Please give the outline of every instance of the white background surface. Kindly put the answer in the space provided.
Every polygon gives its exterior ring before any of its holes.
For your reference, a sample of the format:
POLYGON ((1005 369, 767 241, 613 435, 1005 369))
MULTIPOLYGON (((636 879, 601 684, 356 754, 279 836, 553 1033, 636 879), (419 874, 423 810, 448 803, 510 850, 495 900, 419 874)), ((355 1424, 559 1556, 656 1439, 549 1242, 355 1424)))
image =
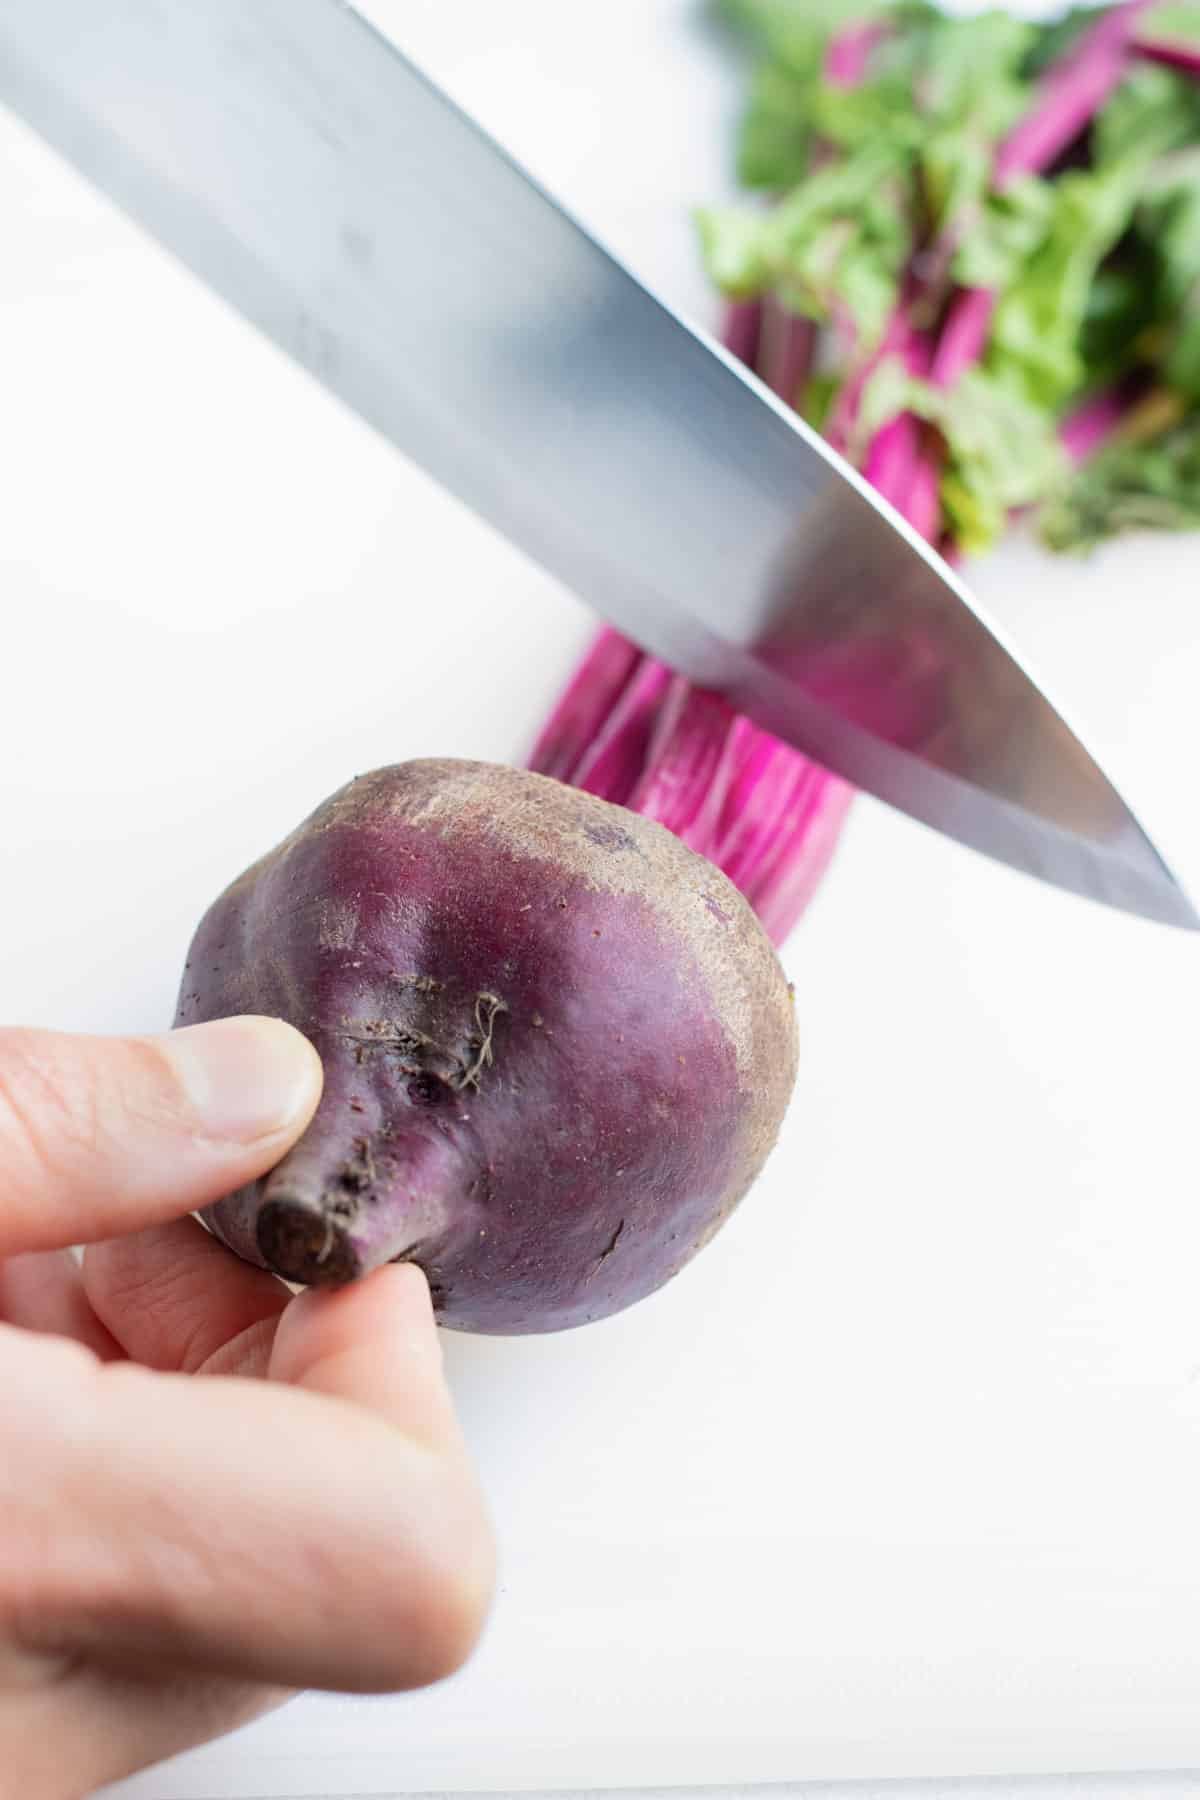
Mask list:
MULTIPOLYGON (((558 1340, 451 1340, 450 1366, 504 1540, 502 1593, 486 1646, 467 1674, 435 1693, 390 1703, 308 1699, 245 1734, 125 1787, 141 1799, 758 1781, 1200 1765, 1200 1236, 1196 1200, 1197 942, 1035 888, 863 800, 828 883, 786 957, 800 1004, 805 1063, 783 1144, 743 1213, 677 1284, 627 1315, 558 1340)), ((0 991, 9 1018, 104 1031, 163 1024, 194 920, 223 883, 352 772, 417 753, 519 758, 588 628, 584 609, 396 458, 84 188, 18 126, 0 120, 0 496, 0 590, 4 595, 0 991)), ((669 298, 710 321, 685 209, 723 189, 736 73, 684 0, 507 1, 377 0, 371 9, 669 298)), ((1199 890, 1200 546, 1128 543, 1087 566, 1012 547, 978 574, 979 589, 1042 667, 1199 890)))

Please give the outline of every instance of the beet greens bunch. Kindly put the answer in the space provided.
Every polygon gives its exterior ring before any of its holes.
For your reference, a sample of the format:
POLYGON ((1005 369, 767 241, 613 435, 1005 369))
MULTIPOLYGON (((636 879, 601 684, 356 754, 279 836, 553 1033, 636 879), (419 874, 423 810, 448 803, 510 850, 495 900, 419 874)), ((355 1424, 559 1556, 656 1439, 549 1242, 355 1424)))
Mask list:
MULTIPOLYGON (((699 214, 701 244, 713 280, 728 300, 725 344, 850 459, 911 524, 951 560, 985 551, 1017 516, 1034 514, 1043 540, 1055 550, 1085 550, 1122 531, 1200 527, 1200 0, 1133 0, 1037 26, 999 10, 955 20, 923 0, 719 0, 719 10, 751 47, 756 62, 738 147, 738 173, 750 202, 699 214)), ((661 821, 718 865, 745 894, 780 945, 815 892, 837 841, 852 793, 844 783, 607 630, 589 652, 537 742, 531 766, 661 821)))
POLYGON ((857 465, 918 530, 953 556, 986 550, 1015 515, 1037 507, 1042 535, 1056 548, 1083 548, 1126 528, 1183 528, 1200 523, 1200 4, 1135 1, 1037 26, 1001 11, 953 19, 921 0, 848 9, 843 0, 726 0, 722 9, 748 37, 759 58, 737 153, 741 184, 761 194, 760 204, 702 212, 699 222, 708 269, 731 304, 729 345, 857 465))

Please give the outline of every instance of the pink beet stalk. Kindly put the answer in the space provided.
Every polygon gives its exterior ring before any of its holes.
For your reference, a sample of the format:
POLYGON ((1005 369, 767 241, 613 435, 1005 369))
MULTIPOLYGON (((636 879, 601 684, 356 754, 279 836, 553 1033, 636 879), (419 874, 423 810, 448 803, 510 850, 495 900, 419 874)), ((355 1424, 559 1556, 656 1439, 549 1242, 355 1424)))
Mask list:
POLYGON ((739 719, 719 695, 694 689, 682 676, 673 676, 665 690, 652 739, 627 805, 644 816, 652 817, 672 830, 687 846, 710 856, 731 771, 732 734, 739 719))
POLYGON ((942 515, 941 496, 941 468, 939 456, 929 444, 927 431, 922 434, 921 443, 908 487, 899 509, 916 531, 929 542, 938 544, 942 515))
MULTIPOLYGON (((999 151, 994 168, 994 184, 999 190, 1022 174, 1041 171, 1074 140, 1111 93, 1125 70, 1134 21, 1146 0, 1132 0, 1106 14, 1044 78, 1040 105, 1014 130, 999 151)), ((865 472, 922 534, 937 542, 940 517, 937 468, 928 451, 919 456, 916 446, 921 435, 915 421, 897 420, 890 428, 892 439, 877 438, 865 472)), ((948 390, 984 355, 999 297, 993 290, 975 287, 960 290, 950 302, 928 368, 929 380, 948 390)), ((1085 419, 1068 430, 1068 448, 1072 434, 1084 441, 1092 425, 1085 419)))
POLYGON ((1152 9, 1149 17, 1139 23, 1134 35, 1133 48, 1138 56, 1164 64, 1185 74, 1200 78, 1200 37, 1176 36, 1157 28, 1152 9))
POLYGON ((857 366, 842 384, 824 434, 834 448, 844 455, 847 451, 867 383, 881 362, 891 355, 903 353, 911 335, 908 315, 909 295, 905 295, 894 311, 877 348, 867 356, 862 357, 857 366))
MULTIPOLYGON (((1037 105, 1000 146, 993 168, 993 184, 999 191, 1022 175, 1042 172, 1077 138, 1123 77, 1132 53, 1136 23, 1151 0, 1128 0, 1102 14, 1066 55, 1043 76, 1037 105)), ((961 289, 951 300, 930 358, 919 352, 909 321, 914 301, 930 287, 930 267, 945 272, 970 220, 959 217, 911 272, 899 305, 875 354, 863 359, 843 384, 826 432, 832 443, 844 453, 850 444, 865 385, 882 359, 900 353, 914 374, 925 374, 936 386, 951 389, 986 350, 998 296, 986 288, 961 289)), ((907 414, 887 423, 869 447, 863 472, 919 532, 938 543, 941 525, 939 460, 921 423, 907 414)), ((849 87, 862 78, 871 53, 886 26, 856 27, 834 38, 826 58, 826 78, 849 87)), ((1083 443, 1090 426, 1085 420, 1067 431, 1083 443)))
POLYGON ((640 656, 636 649, 616 632, 605 632, 578 668, 535 744, 530 766, 536 771, 569 783, 626 688, 640 656))
POLYGON ((762 304, 761 325, 752 366, 785 404, 798 408, 812 366, 817 340, 817 327, 813 321, 788 312, 774 296, 768 296, 762 304))
MULTIPOLYGON (((1137 18, 1150 0, 1126 0, 1125 4, 1105 12, 1072 49, 1048 70, 1041 82, 1039 103, 1013 130, 998 150, 993 167, 993 185, 998 192, 1023 175, 1042 174, 1076 139, 1107 100, 1127 70, 1137 18)), ((933 379, 948 388, 983 354, 998 296, 986 289, 974 288, 961 291, 951 303, 935 360, 933 379)), ((934 286, 944 279, 975 218, 970 208, 949 223, 922 259, 926 284, 934 286)))
POLYGON ((899 508, 908 489, 914 461, 919 452, 920 436, 920 423, 911 413, 904 413, 891 420, 878 431, 870 446, 863 468, 864 476, 881 495, 899 508))
POLYGON ((934 384, 946 389, 952 388, 966 371, 980 359, 986 346, 997 302, 995 291, 982 288, 969 288, 960 291, 950 305, 934 352, 930 374, 934 384))
POLYGON ((1074 142, 1121 81, 1129 60, 1135 22, 1149 0, 1130 0, 1104 13, 1065 57, 1043 77, 1038 106, 1012 131, 999 150, 994 169, 994 184, 1000 191, 1021 175, 1043 171, 1074 142))
POLYGON ((529 766, 655 820, 721 869, 749 900, 773 942, 781 945, 811 899, 834 851, 854 790, 741 715, 721 696, 701 691, 606 628, 597 637, 533 753, 529 766), (576 742, 580 690, 593 683, 610 707, 590 746, 576 742), (621 691, 614 695, 608 678, 627 655, 633 660, 621 691), (576 751, 569 775, 560 772, 570 760, 561 754, 565 742, 576 751))
MULTIPOLYGON (((537 740, 528 766, 654 820, 719 867, 750 902, 775 945, 782 943, 808 905, 833 854, 854 791, 847 784, 742 716, 723 697, 697 689, 608 627, 592 643, 537 740)), ((816 333, 809 322, 789 314, 772 298, 752 307, 738 303, 727 310, 724 331, 726 347, 739 356, 753 347, 758 372, 784 400, 794 401, 811 365, 816 333)))
POLYGON ((749 367, 755 366, 762 323, 763 305, 758 299, 731 302, 726 309, 722 338, 727 349, 749 367))
POLYGON ((1109 387, 1088 396, 1064 419, 1059 428, 1059 440, 1074 464, 1082 464, 1105 447, 1117 434, 1126 432, 1134 420, 1142 416, 1148 399, 1154 392, 1150 376, 1139 371, 1109 387))
POLYGON ((834 87, 852 89, 865 81, 873 51, 889 34, 889 27, 881 21, 865 21, 847 28, 833 37, 827 48, 824 65, 824 75, 827 82, 834 87))
MULTIPOLYGON (((671 685, 671 671, 647 657, 638 656, 628 680, 595 733, 585 745, 569 777, 569 783, 618 804, 626 804, 654 738, 660 709, 671 685)), ((606 642, 603 637, 597 647, 604 655, 606 642)))
MULTIPOLYGON (((865 473, 921 535, 936 545, 941 537, 940 460, 930 444, 928 428, 910 414, 904 416, 878 435, 865 473), (895 434, 890 442, 881 442, 889 430, 895 434)), ((996 303, 996 294, 985 288, 963 289, 952 302, 934 347, 915 339, 906 357, 910 371, 917 376, 925 374, 934 385, 948 390, 980 359, 986 346, 996 303)))
POLYGON ((834 854, 854 789, 765 734, 755 733, 756 742, 730 786, 717 849, 717 862, 747 897, 773 942, 782 945, 806 910, 834 854))
MULTIPOLYGON (((911 413, 902 413, 879 430, 869 448, 863 471, 868 481, 927 539, 936 542, 940 524, 940 466, 923 422, 911 413)), ((910 374, 922 379, 930 374, 934 351, 926 335, 910 333, 902 352, 910 374)))
POLYGON ((1113 389, 1091 396, 1064 420, 1060 428, 1060 441, 1071 460, 1077 464, 1083 463, 1102 447, 1118 426, 1126 411, 1126 401, 1118 390, 1113 389))
POLYGON ((774 942, 783 942, 816 889, 834 849, 853 790, 737 713, 718 696, 700 693, 678 677, 645 773, 631 801, 633 809, 670 827, 688 846, 707 855, 745 894, 774 942))
POLYGON ((1136 44, 1137 53, 1142 57, 1176 69, 1196 79, 1200 79, 1200 46, 1189 45, 1180 41, 1147 39, 1136 44))

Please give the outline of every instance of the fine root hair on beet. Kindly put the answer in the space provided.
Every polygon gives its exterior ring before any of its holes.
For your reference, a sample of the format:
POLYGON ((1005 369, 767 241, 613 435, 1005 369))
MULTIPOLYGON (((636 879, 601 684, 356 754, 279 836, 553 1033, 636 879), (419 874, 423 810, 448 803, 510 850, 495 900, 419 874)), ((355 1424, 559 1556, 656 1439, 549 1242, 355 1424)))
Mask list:
POLYGON ((478 1041, 474 1056, 460 1077, 452 1084, 459 1089, 478 1088, 482 1071, 494 1062, 493 1041, 497 1017, 508 1010, 503 1000, 493 993, 481 993, 476 998, 474 1010, 478 1041))

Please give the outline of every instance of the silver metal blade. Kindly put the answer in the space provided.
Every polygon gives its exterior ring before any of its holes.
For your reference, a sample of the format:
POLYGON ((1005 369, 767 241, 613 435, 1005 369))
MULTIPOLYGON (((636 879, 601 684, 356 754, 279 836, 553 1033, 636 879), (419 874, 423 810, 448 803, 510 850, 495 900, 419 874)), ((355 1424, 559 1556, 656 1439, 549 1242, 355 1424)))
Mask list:
POLYGON ((1065 888, 1162 921, 1200 926, 1191 904, 1117 792, 949 571, 792 413, 651 295, 471 122, 348 7, 330 0, 6 0, 0 14, 0 95, 211 286, 394 443, 635 640, 856 784, 964 843, 1065 888))

